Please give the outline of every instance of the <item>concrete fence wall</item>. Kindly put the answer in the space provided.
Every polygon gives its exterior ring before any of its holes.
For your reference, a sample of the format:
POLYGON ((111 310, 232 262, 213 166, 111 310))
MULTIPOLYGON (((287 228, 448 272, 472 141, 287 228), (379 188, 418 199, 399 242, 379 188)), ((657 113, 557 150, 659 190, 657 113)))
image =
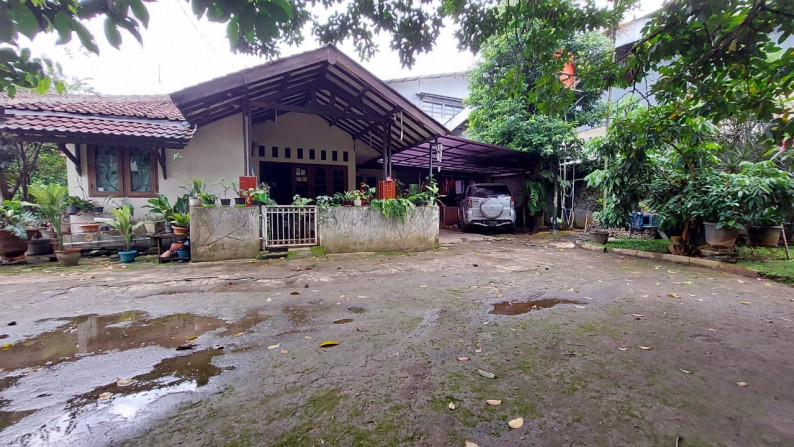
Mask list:
POLYGON ((260 249, 260 212, 259 207, 238 208, 234 207, 215 207, 211 208, 193 207, 190 210, 191 223, 190 227, 191 243, 191 261, 214 261, 236 259, 253 259, 258 256, 260 249))
POLYGON ((395 217, 384 217, 380 211, 366 207, 331 207, 318 210, 318 231, 320 238, 320 245, 329 253, 341 253, 375 251, 416 251, 437 248, 439 241, 439 207, 418 207, 410 212, 404 223, 395 217))

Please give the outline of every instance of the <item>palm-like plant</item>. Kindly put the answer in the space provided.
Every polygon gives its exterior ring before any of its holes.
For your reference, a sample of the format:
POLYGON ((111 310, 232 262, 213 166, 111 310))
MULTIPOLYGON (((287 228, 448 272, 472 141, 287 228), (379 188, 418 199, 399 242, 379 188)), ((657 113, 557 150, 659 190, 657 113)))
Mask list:
POLYGON ((0 205, 0 229, 4 229, 8 231, 19 238, 26 239, 26 229, 29 223, 37 220, 24 206, 24 203, 17 200, 4 200, 0 205))
POLYGON ((36 208, 43 220, 49 221, 56 236, 59 250, 63 250, 63 236, 61 226, 64 212, 67 206, 68 190, 66 186, 52 183, 47 185, 35 184, 30 186, 29 192, 33 196, 35 203, 29 204, 36 208))
POLYGON ((111 213, 113 214, 114 218, 104 220, 107 224, 120 233, 124 238, 126 246, 126 251, 130 251, 132 236, 136 230, 146 223, 146 221, 140 221, 136 223, 132 224, 132 212, 128 206, 123 206, 116 209, 111 209, 111 213))

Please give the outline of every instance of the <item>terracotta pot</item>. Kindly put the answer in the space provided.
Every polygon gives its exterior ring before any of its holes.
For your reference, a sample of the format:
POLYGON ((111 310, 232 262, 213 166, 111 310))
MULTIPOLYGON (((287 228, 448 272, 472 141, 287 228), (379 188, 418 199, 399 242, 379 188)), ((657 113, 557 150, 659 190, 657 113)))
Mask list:
POLYGON ((93 224, 81 224, 80 226, 82 231, 87 232, 95 232, 99 230, 100 224, 95 223, 93 224))
POLYGON ((705 235, 706 241, 711 247, 732 248, 735 244, 740 230, 736 228, 728 228, 724 227, 717 230, 715 223, 708 222, 704 222, 705 235))
POLYGON ((66 267, 71 266, 75 266, 79 264, 80 256, 80 249, 76 248, 69 248, 64 250, 55 250, 56 257, 60 265, 66 267))
POLYGON ((172 224, 172 228, 175 235, 183 235, 188 233, 190 228, 186 227, 181 227, 173 225, 172 224))
POLYGON ((27 251, 28 241, 18 237, 7 230, 3 229, 0 229, 0 255, 9 258, 17 257, 23 254, 27 251))
POLYGON ((778 246, 783 228, 782 226, 752 226, 748 228, 748 236, 751 246, 775 247, 778 246))

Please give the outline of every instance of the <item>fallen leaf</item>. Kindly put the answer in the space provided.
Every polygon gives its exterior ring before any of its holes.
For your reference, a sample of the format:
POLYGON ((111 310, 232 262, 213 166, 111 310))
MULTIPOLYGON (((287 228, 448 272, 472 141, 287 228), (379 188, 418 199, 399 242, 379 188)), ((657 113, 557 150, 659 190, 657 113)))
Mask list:
POLYGON ((282 354, 287 354, 289 351, 285 349, 281 349, 280 352, 282 354))
POLYGON ((678 298, 678 295, 675 293, 668 293, 667 296, 673 298, 678 298))
POLYGON ((691 371, 690 371, 683 369, 679 368, 680 371, 686 374, 691 374, 691 371))
POLYGON ((501 293, 497 293, 497 298, 499 298, 503 297, 503 294, 501 293))
POLYGON ((456 408, 455 404, 452 402, 451 401, 448 405, 448 408, 451 410, 455 410, 456 408))
POLYGON ((651 348, 650 346, 646 346, 638 345, 639 348, 643 350, 650 350, 651 348))
POLYGON ((124 387, 129 386, 138 381, 134 379, 124 379, 120 378, 116 381, 117 386, 124 387))
POLYGON ((641 298, 646 298, 650 295, 647 294, 646 295, 642 295, 641 298))
POLYGON ((746 382, 742 381, 735 383, 740 387, 747 387, 748 384, 746 382))
POLYGON ((739 303, 744 305, 748 305, 751 303, 747 301, 739 301, 739 303))
POLYGON ((299 295, 300 293, 296 291, 294 291, 289 294, 291 295, 299 295))
POLYGON ((98 397, 98 401, 102 402, 106 402, 110 400, 113 397, 114 393, 106 392, 99 395, 101 396, 98 397))
POLYGON ((425 288, 428 286, 426 285, 420 285, 419 288, 425 288))
POLYGON ((677 271, 673 270, 667 270, 668 273, 677 273, 677 271))
POLYGON ((478 445, 470 441, 466 440, 464 446, 465 447, 479 447, 478 445))
POLYGON ((314 338, 311 336, 307 336, 309 335, 303 337, 308 340, 310 340, 314 338))
POLYGON ((476 348, 474 352, 476 353, 480 353, 482 352, 482 348, 478 348, 477 350, 476 348))
POLYGON ((511 429, 517 429, 522 427, 523 425, 523 418, 518 418, 511 420, 507 423, 511 429))
POLYGON ((196 336, 188 336, 187 338, 186 336, 186 341, 191 341, 196 339, 198 337, 196 336))
POLYGON ((626 351, 629 349, 625 347, 618 347, 617 349, 621 351, 626 351))
POLYGON ((746 281, 738 279, 737 280, 738 282, 744 284, 742 283, 746 283, 746 281))
POLYGON ((266 348, 270 350, 280 347, 280 343, 276 344, 270 345, 266 348))
POLYGON ((368 298, 367 296, 359 295, 358 298, 360 299, 364 299, 368 298))
POLYGON ((267 298, 266 302, 270 302, 273 300, 271 298, 267 298))
POLYGON ((633 316, 638 317, 644 317, 644 315, 640 314, 635 314, 637 313, 633 314, 633 316))
POLYGON ((469 360, 469 357, 461 356, 462 357, 457 357, 457 360, 461 362, 464 362, 469 360))
POLYGON ((716 330, 712 328, 709 328, 708 331, 712 332, 716 332, 716 330))
POLYGON ((489 406, 497 406, 501 404, 502 402, 502 400, 487 399, 486 402, 489 406))
POLYGON ((472 263, 473 267, 478 267, 478 264, 473 264, 472 263))
POLYGON ((244 332, 240 332, 236 334, 233 335, 236 337, 238 337, 244 335, 244 332))
POLYGON ((8 350, 12 348, 13 346, 13 344, 7 343, 8 344, 3 344, 0 348, 0 349, 4 350, 8 350))
POLYGON ((587 306, 582 305, 578 305, 574 304, 574 307, 581 309, 583 309, 587 307, 587 306))
POLYGON ((478 374, 482 376, 483 377, 491 379, 495 379, 495 374, 479 369, 478 370, 478 374))
POLYGON ((339 344, 339 343, 340 342, 328 340, 330 341, 325 341, 320 344, 320 347, 330 347, 335 346, 339 344))

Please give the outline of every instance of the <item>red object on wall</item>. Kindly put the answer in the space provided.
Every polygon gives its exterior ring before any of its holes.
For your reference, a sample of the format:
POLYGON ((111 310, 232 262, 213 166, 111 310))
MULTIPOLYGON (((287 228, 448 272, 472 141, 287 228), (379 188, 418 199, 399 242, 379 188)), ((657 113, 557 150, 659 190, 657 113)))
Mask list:
MULTIPOLYGON (((572 53, 568 53, 568 61, 564 63, 563 68, 559 73, 559 80, 566 88, 570 88, 574 85, 575 81, 575 74, 574 57, 572 53)), ((553 56, 555 58, 562 57, 562 50, 558 50, 553 56)))
MULTIPOLYGON (((250 189, 257 189, 257 178, 254 176, 239 176, 239 187, 240 191, 247 191, 250 189)), ((252 198, 242 194, 239 196, 246 198, 246 206, 251 206, 252 198)))
POLYGON ((396 198, 396 181, 378 181, 377 196, 379 200, 383 200, 392 199, 396 198))

